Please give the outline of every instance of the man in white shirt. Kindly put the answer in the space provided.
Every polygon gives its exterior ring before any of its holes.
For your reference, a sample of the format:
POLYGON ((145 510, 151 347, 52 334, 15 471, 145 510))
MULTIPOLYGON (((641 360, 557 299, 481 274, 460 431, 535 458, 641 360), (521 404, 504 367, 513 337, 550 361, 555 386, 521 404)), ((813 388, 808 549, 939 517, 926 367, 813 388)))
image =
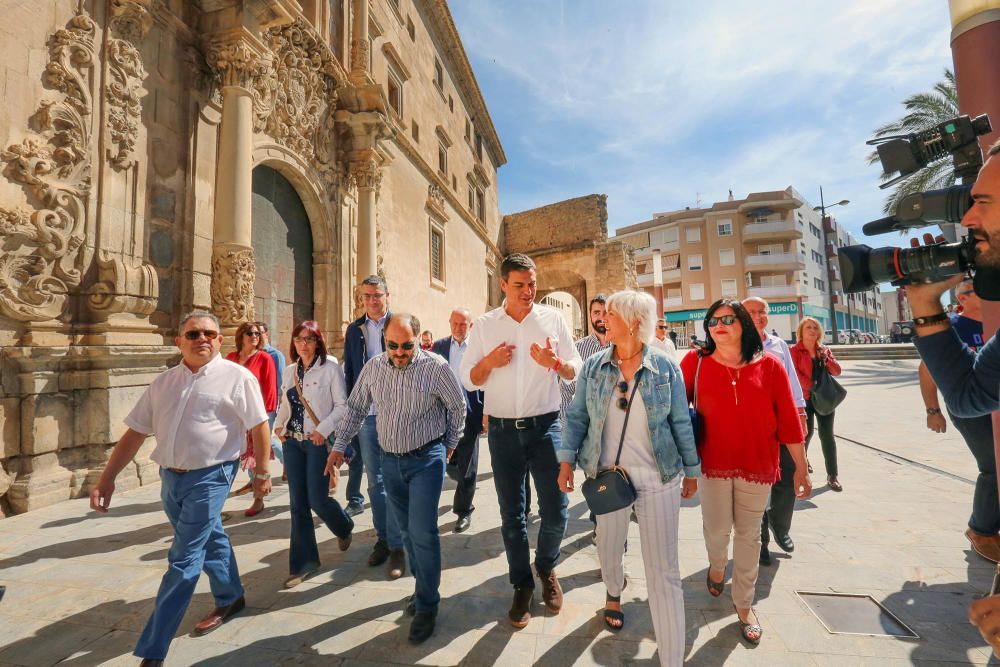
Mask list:
POLYGON ((678 363, 676 346, 667 336, 667 325, 662 316, 657 322, 653 338, 648 342, 651 347, 660 349, 667 353, 670 358, 678 363))
POLYGON ((508 561, 510 581, 514 588, 514 601, 508 614, 513 627, 524 628, 530 620, 530 608, 535 584, 530 565, 530 555, 525 512, 525 475, 529 471, 535 482, 541 521, 534 565, 543 584, 543 602, 551 612, 558 613, 562 605, 562 592, 554 569, 567 523, 567 496, 558 489, 559 466, 555 453, 561 438, 559 381, 573 381, 582 365, 567 324, 559 312, 534 303, 537 288, 535 263, 523 254, 511 254, 501 263, 501 286, 506 296, 505 305, 476 319, 460 369, 466 390, 485 390, 484 413, 489 415, 488 439, 502 522, 502 534, 508 561))
POLYGON ((157 444, 149 458, 160 465, 161 493, 165 513, 174 529, 174 539, 168 554, 168 569, 161 582, 153 612, 144 629, 134 652, 144 666, 161 665, 188 606, 203 569, 208 576, 217 607, 194 627, 193 634, 199 636, 212 631, 246 606, 232 545, 221 524, 221 511, 234 478, 247 433, 251 431, 257 465, 253 481, 255 497, 262 498, 270 492, 271 484, 267 468, 270 456, 268 417, 257 380, 248 369, 220 358, 221 337, 218 319, 210 313, 196 310, 181 321, 175 343, 182 353, 182 362, 155 378, 125 420, 128 429, 116 445, 101 476, 91 493, 91 509, 106 513, 115 489, 114 479, 133 458, 148 435, 156 434, 157 444))
MULTIPOLYGON (((772 487, 769 506, 762 516, 760 563, 766 565, 771 563, 769 548, 770 532, 774 533, 775 541, 784 552, 791 553, 794 549, 794 543, 789 534, 791 525, 795 501, 795 490, 793 482, 796 465, 783 443, 780 448, 780 459, 781 477, 772 487)), ((806 405, 788 345, 783 339, 767 332, 769 305, 765 300, 759 297, 752 297, 743 301, 744 306, 750 315, 762 339, 765 352, 770 353, 781 361, 789 378, 794 400, 799 412, 804 434, 806 430, 806 405)))

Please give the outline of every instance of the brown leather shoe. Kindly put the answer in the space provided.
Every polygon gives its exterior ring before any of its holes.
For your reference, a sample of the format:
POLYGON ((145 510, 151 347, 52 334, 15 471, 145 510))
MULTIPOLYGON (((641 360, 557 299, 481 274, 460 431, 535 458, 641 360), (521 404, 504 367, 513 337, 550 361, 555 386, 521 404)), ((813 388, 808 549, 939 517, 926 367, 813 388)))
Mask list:
POLYGON ((242 596, 229 605, 224 607, 217 607, 209 614, 197 623, 192 633, 195 636, 202 636, 216 629, 220 626, 229 618, 243 610, 245 607, 245 598, 242 596))
POLYGON ((838 492, 842 492, 843 488, 836 476, 828 476, 828 484, 831 490, 838 492))
POLYGON ((974 532, 970 529, 965 530, 965 535, 970 542, 974 551, 981 557, 993 563, 1000 563, 1000 539, 997 535, 987 536, 980 535, 974 532))
POLYGON ((164 661, 160 659, 154 659, 144 658, 140 663, 140 667, 162 667, 164 661))
POLYGON ((392 550, 389 555, 388 575, 390 579, 398 579, 405 573, 406 569, 405 550, 400 549, 398 550, 392 550))
POLYGON ((533 595, 533 589, 525 587, 515 587, 512 605, 508 613, 509 620, 514 628, 521 629, 526 627, 531 617, 530 611, 533 595))
POLYGON ((557 578, 555 570, 544 573, 538 569, 537 573, 542 583, 543 591, 542 596, 543 602, 546 607, 551 613, 556 614, 560 612, 563 602, 563 593, 557 578))

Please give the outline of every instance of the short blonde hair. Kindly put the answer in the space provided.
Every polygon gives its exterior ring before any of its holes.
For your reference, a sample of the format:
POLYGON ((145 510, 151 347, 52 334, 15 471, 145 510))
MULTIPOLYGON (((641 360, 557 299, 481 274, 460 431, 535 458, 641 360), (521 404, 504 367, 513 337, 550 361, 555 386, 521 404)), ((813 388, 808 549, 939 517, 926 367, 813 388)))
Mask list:
POLYGON ((612 294, 607 300, 606 306, 608 310, 613 310, 624 320, 629 323, 637 321, 638 337, 641 343, 648 343, 654 334, 657 316, 656 311, 656 300, 649 293, 631 290, 624 290, 612 294))
POLYGON ((824 330, 823 325, 816 319, 810 316, 804 316, 797 326, 796 333, 796 341, 802 341, 802 334, 805 324, 810 323, 815 323, 819 329, 820 333, 819 343, 823 344, 824 330))

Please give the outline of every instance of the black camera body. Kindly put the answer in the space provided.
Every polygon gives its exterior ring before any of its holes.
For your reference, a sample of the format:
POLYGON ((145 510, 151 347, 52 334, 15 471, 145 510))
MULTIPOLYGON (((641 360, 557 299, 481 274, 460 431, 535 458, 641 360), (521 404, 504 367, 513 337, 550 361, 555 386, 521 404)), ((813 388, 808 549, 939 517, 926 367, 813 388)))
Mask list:
MULTIPOLYGON (((938 224, 958 223, 973 204, 969 191, 984 162, 977 138, 992 131, 988 116, 984 114, 972 119, 967 116, 954 118, 925 131, 905 136, 869 141, 870 145, 875 143, 885 173, 899 172, 898 176, 883 184, 882 188, 888 187, 932 162, 951 154, 956 176, 962 179, 963 184, 947 188, 908 195, 900 202, 894 215, 867 223, 862 230, 868 236, 938 224)), ((872 248, 866 245, 846 246, 838 250, 844 292, 863 292, 884 281, 899 287, 907 284, 936 282, 960 273, 973 272, 976 292, 981 298, 1000 301, 1000 272, 983 267, 975 269, 975 241, 969 236, 961 241, 906 248, 892 247, 872 248)))

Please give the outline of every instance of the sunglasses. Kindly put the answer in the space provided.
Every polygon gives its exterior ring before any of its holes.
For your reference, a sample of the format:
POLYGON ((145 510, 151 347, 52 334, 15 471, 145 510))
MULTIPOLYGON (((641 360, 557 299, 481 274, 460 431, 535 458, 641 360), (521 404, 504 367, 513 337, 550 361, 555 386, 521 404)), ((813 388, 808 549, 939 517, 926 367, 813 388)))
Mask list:
POLYGON ((416 343, 412 341, 405 342, 401 344, 389 341, 386 341, 386 349, 393 351, 397 350, 401 348, 406 351, 411 351, 416 347, 416 343))
POLYGON ((719 323, 729 326, 733 325, 737 321, 737 317, 734 315, 726 315, 719 317, 710 317, 707 321, 707 326, 710 328, 716 327, 719 323))
POLYGON ((318 339, 314 336, 306 336, 304 337, 300 336, 296 336, 293 340, 297 343, 316 343, 318 339))
POLYGON ((628 382, 622 381, 617 384, 617 389, 622 392, 622 396, 617 399, 617 406, 623 410, 627 410, 629 402, 627 397, 628 387, 628 382))
POLYGON ((657 325, 656 329, 657 328, 659 330, 664 330, 668 328, 664 325, 657 325))
POLYGON ((246 332, 244 335, 248 337, 258 337, 258 338, 262 335, 260 332, 252 331, 250 332, 246 332))
POLYGON ((209 340, 214 340, 219 334, 219 332, 212 330, 189 330, 183 334, 184 338, 191 341, 195 341, 199 339, 203 336, 209 340))
POLYGON ((374 301, 379 300, 385 297, 387 293, 374 293, 372 294, 362 294, 361 297, 364 300, 370 300, 374 301))

